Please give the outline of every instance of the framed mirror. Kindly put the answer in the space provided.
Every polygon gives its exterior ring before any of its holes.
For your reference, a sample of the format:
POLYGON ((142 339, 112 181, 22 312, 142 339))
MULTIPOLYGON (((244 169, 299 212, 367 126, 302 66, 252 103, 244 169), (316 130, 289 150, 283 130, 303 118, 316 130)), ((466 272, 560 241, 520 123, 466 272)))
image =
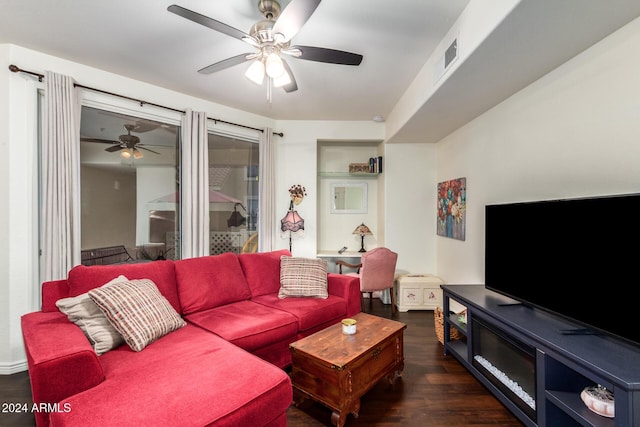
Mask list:
POLYGON ((354 182, 350 183, 331 183, 331 213, 342 214, 358 214, 367 213, 368 208, 367 204, 368 198, 366 182, 354 182))

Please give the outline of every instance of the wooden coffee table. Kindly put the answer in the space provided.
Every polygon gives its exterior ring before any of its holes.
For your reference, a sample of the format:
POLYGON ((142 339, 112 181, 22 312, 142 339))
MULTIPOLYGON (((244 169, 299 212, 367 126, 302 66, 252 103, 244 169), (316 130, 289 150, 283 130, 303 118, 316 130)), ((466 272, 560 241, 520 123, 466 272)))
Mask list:
POLYGON ((338 427, 344 426, 347 414, 351 413, 357 418, 360 407, 360 398, 385 376, 391 383, 401 374, 404 367, 403 342, 403 332, 406 327, 403 323, 360 312, 352 318, 357 319, 357 330, 355 335, 343 335, 341 322, 291 344, 292 362, 291 376, 296 407, 306 399, 310 398, 323 404, 333 410, 331 422, 338 427))

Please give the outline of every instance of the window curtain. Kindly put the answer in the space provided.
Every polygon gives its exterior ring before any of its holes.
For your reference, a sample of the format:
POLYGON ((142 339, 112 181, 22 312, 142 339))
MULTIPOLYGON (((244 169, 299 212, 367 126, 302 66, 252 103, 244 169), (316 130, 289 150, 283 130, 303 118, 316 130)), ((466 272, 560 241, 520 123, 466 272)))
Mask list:
POLYGON ((259 171, 259 223, 258 228, 259 232, 258 241, 258 251, 270 251, 275 249, 274 241, 279 222, 276 217, 274 204, 276 199, 275 190, 275 151, 273 139, 273 130, 270 128, 265 128, 260 136, 259 147, 259 160, 260 164, 259 171))
POLYGON ((209 255, 210 251, 209 246, 209 185, 208 162, 208 144, 207 121, 206 113, 192 111, 188 108, 182 118, 181 129, 182 144, 181 149, 181 259, 209 255))
POLYGON ((73 78, 52 72, 45 71, 45 107, 44 112, 41 160, 42 164, 41 215, 41 239, 40 280, 45 281, 64 279, 71 268, 81 262, 80 191, 80 118, 81 106, 79 92, 74 86, 73 78))

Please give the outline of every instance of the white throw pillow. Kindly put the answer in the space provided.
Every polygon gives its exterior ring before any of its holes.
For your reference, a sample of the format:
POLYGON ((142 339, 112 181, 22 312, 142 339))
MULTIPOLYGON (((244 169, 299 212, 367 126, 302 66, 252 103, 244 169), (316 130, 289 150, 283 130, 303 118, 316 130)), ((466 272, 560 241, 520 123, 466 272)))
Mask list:
MULTIPOLYGON (((101 355, 123 344, 124 340, 120 334, 112 325, 101 310, 89 296, 88 292, 74 297, 64 298, 57 301, 56 305, 61 312, 67 315, 68 319, 79 327, 83 332, 90 342, 97 354, 101 355)), ((116 283, 129 281, 125 276, 121 275, 104 285, 105 286, 116 283)))

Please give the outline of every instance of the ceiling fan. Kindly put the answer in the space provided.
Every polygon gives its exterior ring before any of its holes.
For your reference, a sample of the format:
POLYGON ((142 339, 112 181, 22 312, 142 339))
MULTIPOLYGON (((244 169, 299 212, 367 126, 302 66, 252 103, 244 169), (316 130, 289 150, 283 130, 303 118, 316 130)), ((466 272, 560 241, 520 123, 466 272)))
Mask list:
POLYGON ((126 158, 134 157, 135 159, 139 159, 143 157, 141 150, 148 151, 157 154, 161 154, 146 147, 140 143, 140 138, 130 133, 137 128, 137 125, 125 124, 124 127, 127 131, 127 134, 119 135, 119 141, 94 138, 81 138, 81 141, 110 144, 112 145, 104 150, 108 152, 114 152, 121 151, 121 157, 126 158))
POLYGON ((311 46, 291 45, 291 40, 299 31, 315 11, 321 0, 292 0, 283 11, 276 0, 259 0, 258 7, 265 19, 254 24, 248 34, 214 19, 176 5, 169 6, 168 11, 202 25, 242 41, 255 48, 257 52, 245 53, 220 61, 198 70, 201 74, 210 74, 249 61, 253 61, 244 75, 257 84, 262 85, 266 74, 267 80, 268 99, 271 103, 271 87, 282 87, 286 93, 298 90, 297 83, 289 66, 281 54, 300 59, 319 62, 356 66, 361 63, 363 55, 337 50, 311 46))

